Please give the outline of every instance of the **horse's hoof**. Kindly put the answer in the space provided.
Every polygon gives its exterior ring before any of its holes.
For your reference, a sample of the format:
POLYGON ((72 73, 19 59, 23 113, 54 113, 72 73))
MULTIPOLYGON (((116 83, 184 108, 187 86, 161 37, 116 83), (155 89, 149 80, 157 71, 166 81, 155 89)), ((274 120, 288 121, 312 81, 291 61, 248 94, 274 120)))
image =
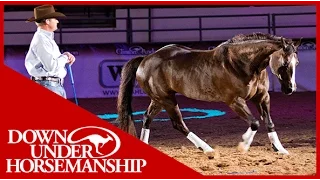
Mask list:
POLYGON ((278 148, 272 143, 272 149, 276 152, 280 154, 289 155, 289 153, 286 149, 285 150, 282 146, 281 144, 279 148, 278 148))
POLYGON ((208 158, 209 159, 218 159, 220 156, 220 152, 219 154, 218 150, 216 150, 212 151, 204 152, 204 153, 208 158))
POLYGON ((248 148, 246 146, 244 142, 239 142, 238 147, 237 146, 238 151, 240 151, 242 153, 247 153, 248 152, 248 148))
POLYGON ((289 155, 289 152, 287 150, 283 149, 278 151, 277 152, 277 153, 285 155, 289 155))

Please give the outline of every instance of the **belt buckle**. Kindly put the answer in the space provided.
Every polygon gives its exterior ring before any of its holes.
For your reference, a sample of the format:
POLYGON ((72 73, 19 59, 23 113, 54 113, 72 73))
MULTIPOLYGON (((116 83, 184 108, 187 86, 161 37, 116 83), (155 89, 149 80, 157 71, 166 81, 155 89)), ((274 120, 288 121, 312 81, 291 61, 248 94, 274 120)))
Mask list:
POLYGON ((62 79, 58 77, 54 78, 52 78, 52 81, 59 83, 61 86, 62 84, 62 79))
POLYGON ((55 82, 59 83, 59 78, 53 77, 45 77, 44 80, 55 82))

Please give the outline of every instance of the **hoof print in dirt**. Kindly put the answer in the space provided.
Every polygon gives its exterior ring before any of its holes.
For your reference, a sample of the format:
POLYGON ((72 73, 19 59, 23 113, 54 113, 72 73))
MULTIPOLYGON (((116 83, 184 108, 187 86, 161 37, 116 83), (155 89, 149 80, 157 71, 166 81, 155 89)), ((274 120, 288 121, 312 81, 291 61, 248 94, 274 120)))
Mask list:
POLYGON ((218 151, 214 151, 212 152, 205 152, 205 154, 208 158, 209 159, 216 159, 220 158, 220 155, 218 151))

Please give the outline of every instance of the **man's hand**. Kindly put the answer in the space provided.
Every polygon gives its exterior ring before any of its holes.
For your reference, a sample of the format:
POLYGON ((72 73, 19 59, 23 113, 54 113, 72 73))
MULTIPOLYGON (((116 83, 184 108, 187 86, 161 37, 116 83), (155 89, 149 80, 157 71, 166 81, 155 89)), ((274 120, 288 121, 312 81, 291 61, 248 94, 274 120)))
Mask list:
POLYGON ((64 52, 63 54, 68 56, 68 62, 71 66, 75 61, 75 57, 69 52, 64 52))

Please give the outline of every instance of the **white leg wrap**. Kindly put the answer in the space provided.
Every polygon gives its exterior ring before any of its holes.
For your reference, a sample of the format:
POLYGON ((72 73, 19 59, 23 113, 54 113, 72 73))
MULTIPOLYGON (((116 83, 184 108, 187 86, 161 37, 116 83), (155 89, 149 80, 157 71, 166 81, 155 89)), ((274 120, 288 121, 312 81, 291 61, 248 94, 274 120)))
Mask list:
POLYGON ((198 149, 199 147, 205 152, 203 153, 212 152, 214 151, 207 143, 202 140, 196 135, 194 133, 190 132, 187 136, 187 140, 188 138, 198 149))
POLYGON ((148 144, 149 137, 150 133, 150 129, 146 129, 142 128, 140 138, 140 140, 147 144, 148 144))
POLYGON ((249 127, 246 132, 242 135, 242 139, 244 140, 248 139, 250 135, 252 132, 252 131, 251 127, 249 127))
POLYGON ((255 135, 257 131, 252 131, 251 127, 249 127, 246 132, 242 135, 243 140, 242 144, 243 146, 243 150, 248 151, 248 149, 249 149, 255 135))
POLYGON ((281 143, 278 137, 276 132, 271 132, 267 134, 269 135, 268 136, 271 143, 275 151, 283 154, 289 154, 289 152, 285 149, 284 148, 281 143))

